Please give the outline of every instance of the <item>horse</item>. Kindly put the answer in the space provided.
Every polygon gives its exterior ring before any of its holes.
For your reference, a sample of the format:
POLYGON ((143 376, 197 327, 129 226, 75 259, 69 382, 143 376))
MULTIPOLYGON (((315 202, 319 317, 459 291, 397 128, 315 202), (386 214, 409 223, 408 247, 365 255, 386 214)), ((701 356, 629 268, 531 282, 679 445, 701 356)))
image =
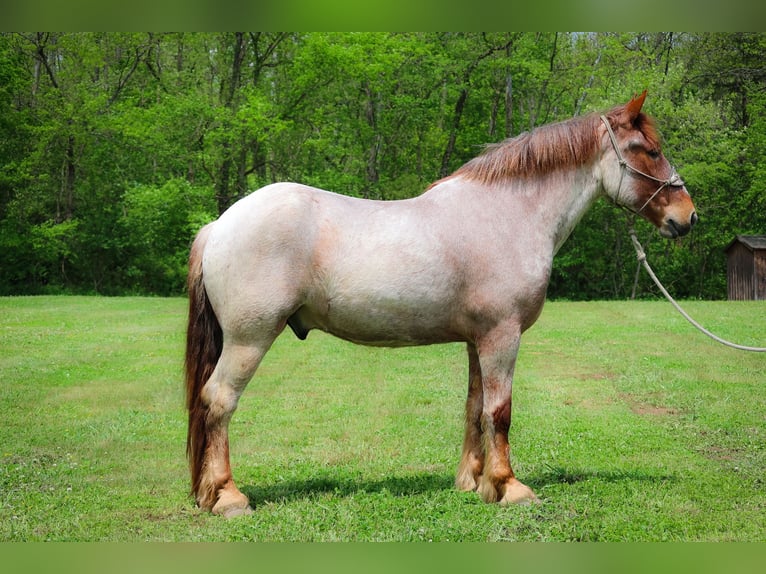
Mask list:
POLYGON ((541 314, 555 254, 589 207, 601 196, 651 222, 666 239, 686 235, 699 218, 685 185, 663 154, 655 121, 642 111, 646 90, 622 106, 540 127, 492 146, 414 198, 389 201, 354 198, 295 183, 272 183, 237 201, 215 221, 200 229, 190 248, 188 279, 189 311, 185 361, 186 407, 188 411, 187 453, 191 477, 191 493, 200 509, 229 517, 252 512, 248 498, 235 486, 229 456, 228 428, 239 399, 273 342, 288 327, 302 340, 315 328, 356 344, 390 347, 458 342, 466 345, 469 371, 462 452, 454 484, 460 491, 476 491, 484 502, 501 504, 538 502, 533 490, 518 480, 511 467, 508 434, 511 422, 512 384, 520 338, 541 314))

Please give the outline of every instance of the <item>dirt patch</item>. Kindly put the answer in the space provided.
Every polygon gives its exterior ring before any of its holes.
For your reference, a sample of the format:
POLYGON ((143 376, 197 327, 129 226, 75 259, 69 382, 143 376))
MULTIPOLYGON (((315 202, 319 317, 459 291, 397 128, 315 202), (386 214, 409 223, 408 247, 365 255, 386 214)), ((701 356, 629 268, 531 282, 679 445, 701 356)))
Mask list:
POLYGON ((745 449, 739 444, 726 445, 732 440, 725 436, 721 436, 717 433, 711 433, 701 429, 698 441, 693 450, 710 460, 722 462, 736 462, 742 458, 745 454, 745 449))
POLYGON ((563 401, 564 406, 573 406, 587 411, 596 410, 600 410, 613 404, 613 401, 608 398, 602 398, 596 399, 588 398, 582 399, 568 398, 563 401))
POLYGON ((680 414, 679 410, 673 407, 669 407, 658 404, 660 401, 652 400, 660 398, 657 394, 648 395, 640 398, 635 395, 627 393, 620 393, 619 397, 629 406, 630 410, 636 414, 643 416, 671 416, 680 414))
POLYGON ((590 381, 615 380, 617 377, 614 373, 608 372, 589 372, 587 373, 575 374, 574 377, 579 380, 590 381))
POLYGON ((705 447, 695 448, 696 452, 711 460, 722 461, 733 461, 737 459, 740 449, 732 448, 728 448, 710 445, 705 447))
POLYGON ((562 402, 566 406, 572 406, 588 410, 599 410, 614 404, 614 397, 610 395, 606 396, 599 389, 598 382, 616 379, 616 374, 609 372, 594 372, 571 372, 561 379, 568 383, 575 381, 582 382, 587 384, 574 383, 572 384, 564 384, 560 387, 561 393, 566 395, 562 402), (594 385, 588 385, 587 383, 594 383, 594 385))

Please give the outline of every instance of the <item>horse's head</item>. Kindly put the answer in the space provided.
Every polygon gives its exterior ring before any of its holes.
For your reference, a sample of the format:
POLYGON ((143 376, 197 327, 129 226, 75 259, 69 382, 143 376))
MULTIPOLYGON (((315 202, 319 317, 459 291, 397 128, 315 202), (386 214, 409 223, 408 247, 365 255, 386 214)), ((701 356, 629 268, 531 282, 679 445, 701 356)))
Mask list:
POLYGON ((602 116, 604 151, 601 158, 604 188, 608 196, 618 204, 642 216, 656 226, 663 237, 672 238, 686 235, 698 219, 695 208, 682 180, 669 163, 661 151, 659 137, 652 120, 640 111, 646 96, 645 90, 640 96, 602 116))

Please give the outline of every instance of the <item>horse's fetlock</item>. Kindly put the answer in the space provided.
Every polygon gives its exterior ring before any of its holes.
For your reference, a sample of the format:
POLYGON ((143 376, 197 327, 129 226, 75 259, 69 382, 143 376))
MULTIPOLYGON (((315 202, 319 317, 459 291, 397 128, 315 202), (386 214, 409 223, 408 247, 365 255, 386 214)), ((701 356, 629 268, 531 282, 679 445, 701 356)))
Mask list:
POLYGON ((487 503, 493 503, 498 501, 498 491, 494 482, 494 481, 484 473, 479 480, 476 490, 482 500, 487 503))

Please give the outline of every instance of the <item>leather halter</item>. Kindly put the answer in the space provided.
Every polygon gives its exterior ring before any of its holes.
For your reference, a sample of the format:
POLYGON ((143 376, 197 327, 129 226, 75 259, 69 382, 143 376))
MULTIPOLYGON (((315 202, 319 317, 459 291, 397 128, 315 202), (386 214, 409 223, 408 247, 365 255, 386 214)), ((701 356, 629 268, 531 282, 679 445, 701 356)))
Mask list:
POLYGON ((610 124, 604 115, 599 116, 606 128, 621 167, 620 182, 618 187, 615 201, 619 204, 618 199, 619 199, 622 182, 626 170, 661 184, 658 188, 641 207, 636 211, 623 204, 622 206, 633 211, 639 215, 655 197, 666 187, 683 187, 685 184, 677 172, 671 166, 672 172, 669 178, 665 180, 657 178, 653 176, 643 172, 632 166, 625 160, 621 153, 614 133, 610 124))

